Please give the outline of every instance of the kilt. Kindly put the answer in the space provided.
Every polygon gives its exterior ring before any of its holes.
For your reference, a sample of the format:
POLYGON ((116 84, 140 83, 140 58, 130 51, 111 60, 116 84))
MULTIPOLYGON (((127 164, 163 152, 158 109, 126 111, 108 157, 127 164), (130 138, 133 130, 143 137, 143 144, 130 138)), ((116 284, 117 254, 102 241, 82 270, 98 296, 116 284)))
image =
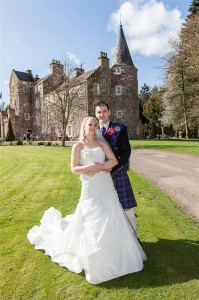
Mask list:
POLYGON ((115 187, 117 191, 119 198, 121 204, 124 210, 125 209, 135 207, 137 206, 132 187, 126 170, 124 166, 121 167, 121 168, 117 170, 113 173, 111 173, 115 187))

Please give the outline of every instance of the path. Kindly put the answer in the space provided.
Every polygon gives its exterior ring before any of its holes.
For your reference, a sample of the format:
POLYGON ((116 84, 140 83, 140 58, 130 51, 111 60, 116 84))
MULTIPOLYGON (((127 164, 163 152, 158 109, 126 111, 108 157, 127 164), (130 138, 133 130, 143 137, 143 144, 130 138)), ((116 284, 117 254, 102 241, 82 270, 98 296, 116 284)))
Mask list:
POLYGON ((186 154, 179 154, 171 152, 165 152, 153 150, 143 149, 133 149, 131 156, 131 168, 137 172, 155 183, 167 194, 182 207, 183 211, 198 220, 199 220, 199 156, 195 156, 186 154))

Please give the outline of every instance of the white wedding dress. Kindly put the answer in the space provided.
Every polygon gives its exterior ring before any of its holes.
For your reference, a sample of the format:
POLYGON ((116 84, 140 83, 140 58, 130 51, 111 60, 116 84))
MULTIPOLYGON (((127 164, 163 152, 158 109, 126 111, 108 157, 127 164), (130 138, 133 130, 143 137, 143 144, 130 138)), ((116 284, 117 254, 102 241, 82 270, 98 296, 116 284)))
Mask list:
MULTIPOLYGON (((35 249, 43 249, 46 255, 50 256, 52 261, 55 262, 73 272, 79 273, 85 270, 86 279, 92 284, 96 284, 130 273, 140 271, 143 267, 143 260, 147 260, 145 254, 134 234, 119 201, 110 173, 100 172, 91 177, 84 174, 80 176, 82 183, 82 189, 80 198, 75 213, 64 218, 59 211, 52 207, 45 212, 40 222, 41 226, 34 226, 27 235, 30 242, 35 245, 35 249)), ((85 165, 93 162, 104 163, 105 159, 105 155, 102 147, 92 149, 84 148, 81 152, 80 164, 85 165)))

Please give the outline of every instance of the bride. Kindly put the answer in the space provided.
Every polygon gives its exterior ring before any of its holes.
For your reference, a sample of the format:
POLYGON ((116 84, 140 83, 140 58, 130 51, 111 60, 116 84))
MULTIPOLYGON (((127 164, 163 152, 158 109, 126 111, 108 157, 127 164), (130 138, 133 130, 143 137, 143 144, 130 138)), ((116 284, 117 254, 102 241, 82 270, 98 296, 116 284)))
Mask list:
POLYGON ((80 199, 74 214, 62 218, 61 213, 53 207, 49 208, 44 214, 40 222, 40 226, 34 226, 27 235, 30 243, 35 245, 35 248, 44 250, 46 255, 50 256, 52 261, 55 262, 73 272, 78 273, 85 271, 86 279, 93 284, 97 284, 126 274, 140 271, 143 267, 143 261, 146 260, 146 256, 135 235, 128 221, 119 201, 111 176, 108 170, 116 165, 117 161, 112 151, 106 142, 96 137, 96 132, 98 127, 98 123, 96 119, 92 117, 88 117, 83 120, 80 132, 80 141, 74 145, 72 150, 71 167, 72 172, 80 175, 82 183, 82 187, 80 199))

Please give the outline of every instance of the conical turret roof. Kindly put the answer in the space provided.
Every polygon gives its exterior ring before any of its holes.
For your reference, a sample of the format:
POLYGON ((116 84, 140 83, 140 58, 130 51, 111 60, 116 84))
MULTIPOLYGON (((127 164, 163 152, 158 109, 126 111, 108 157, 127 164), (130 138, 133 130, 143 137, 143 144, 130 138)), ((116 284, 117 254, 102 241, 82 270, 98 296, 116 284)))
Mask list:
POLYGON ((122 25, 120 25, 119 33, 118 36, 115 49, 114 51, 112 63, 112 66, 117 65, 129 65, 133 66, 134 65, 130 54, 129 50, 124 34, 122 27, 122 25))

